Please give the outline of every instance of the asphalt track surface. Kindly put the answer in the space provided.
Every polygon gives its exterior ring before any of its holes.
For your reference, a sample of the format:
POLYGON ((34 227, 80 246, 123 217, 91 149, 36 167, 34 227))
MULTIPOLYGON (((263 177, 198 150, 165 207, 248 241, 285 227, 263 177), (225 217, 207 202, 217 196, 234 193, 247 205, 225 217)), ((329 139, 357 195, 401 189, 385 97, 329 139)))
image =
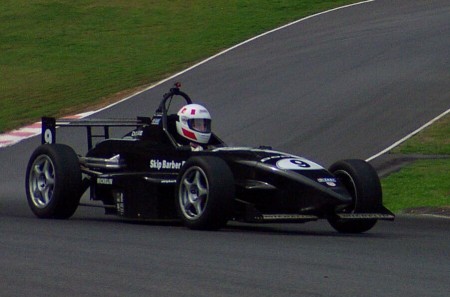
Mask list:
MULTIPOLYGON (((441 218, 399 216, 395 222, 381 222, 366 234, 349 236, 336 233, 326 222, 315 222, 302 225, 246 225, 233 223, 220 232, 196 232, 175 224, 136 224, 104 216, 99 209, 80 208, 72 219, 64 221, 35 219, 27 207, 24 190, 25 167, 30 154, 40 142, 36 137, 0 150, 2 169, 0 176, 0 296, 364 296, 447 296, 450 291, 450 220, 441 218)), ((133 117, 144 114, 151 115, 164 93, 175 80, 182 81, 186 92, 206 105, 213 115, 215 131, 231 145, 272 145, 275 149, 307 156, 327 166, 336 160, 349 157, 368 158, 450 108, 450 2, 446 0, 434 1, 397 0, 372 2, 320 15, 259 38, 224 54, 148 91, 99 113, 95 117, 133 117)), ((82 131, 58 131, 59 141, 71 144, 81 152, 84 147, 82 131)))

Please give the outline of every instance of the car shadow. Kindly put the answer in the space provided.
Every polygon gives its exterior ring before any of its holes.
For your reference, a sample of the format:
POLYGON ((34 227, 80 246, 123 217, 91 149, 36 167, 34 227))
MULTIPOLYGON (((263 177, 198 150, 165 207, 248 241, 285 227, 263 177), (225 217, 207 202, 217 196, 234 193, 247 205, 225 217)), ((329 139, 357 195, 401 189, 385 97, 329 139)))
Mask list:
POLYGON ((335 231, 332 227, 328 227, 326 223, 319 222, 320 226, 314 226, 309 230, 307 224, 263 224, 259 225, 253 224, 250 225, 241 223, 233 223, 228 224, 224 229, 219 230, 223 232, 240 233, 255 233, 271 235, 296 236, 307 236, 332 237, 343 238, 347 237, 352 238, 394 238, 393 234, 381 232, 377 232, 376 225, 373 230, 370 230, 364 233, 355 234, 349 233, 342 233, 335 231))

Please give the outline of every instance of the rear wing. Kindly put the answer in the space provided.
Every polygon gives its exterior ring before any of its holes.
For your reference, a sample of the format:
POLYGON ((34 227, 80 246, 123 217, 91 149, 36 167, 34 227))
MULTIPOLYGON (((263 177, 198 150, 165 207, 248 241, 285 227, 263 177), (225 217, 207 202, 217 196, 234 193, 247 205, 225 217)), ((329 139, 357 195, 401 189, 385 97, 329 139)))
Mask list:
MULTIPOLYGON (((84 119, 80 120, 66 119, 57 119, 50 117, 42 117, 42 131, 41 140, 42 144, 48 143, 49 144, 56 143, 56 127, 85 127, 87 134, 87 142, 89 151, 92 147, 94 138, 101 138, 106 139, 110 138, 110 127, 134 127, 138 128, 143 126, 150 125, 152 120, 148 117, 138 117, 135 119, 84 119), (93 134, 93 127, 99 127, 102 132, 100 132, 101 134, 93 134)), ((96 133, 98 129, 96 129, 96 133)))

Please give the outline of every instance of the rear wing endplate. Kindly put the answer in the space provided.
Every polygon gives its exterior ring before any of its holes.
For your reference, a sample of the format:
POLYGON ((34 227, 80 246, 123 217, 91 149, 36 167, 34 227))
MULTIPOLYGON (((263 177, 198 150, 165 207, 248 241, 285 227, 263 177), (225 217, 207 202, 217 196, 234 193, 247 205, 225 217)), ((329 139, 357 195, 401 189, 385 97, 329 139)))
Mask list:
POLYGON ((106 139, 110 138, 110 127, 135 127, 137 128, 151 124, 151 118, 147 117, 138 117, 135 119, 84 119, 80 120, 66 119, 56 119, 52 117, 42 117, 42 129, 41 140, 42 144, 48 143, 49 144, 56 143, 56 127, 82 127, 86 128, 87 136, 88 149, 92 149, 93 138, 100 138, 106 139), (98 126, 102 130, 101 134, 93 134, 93 128, 98 126))

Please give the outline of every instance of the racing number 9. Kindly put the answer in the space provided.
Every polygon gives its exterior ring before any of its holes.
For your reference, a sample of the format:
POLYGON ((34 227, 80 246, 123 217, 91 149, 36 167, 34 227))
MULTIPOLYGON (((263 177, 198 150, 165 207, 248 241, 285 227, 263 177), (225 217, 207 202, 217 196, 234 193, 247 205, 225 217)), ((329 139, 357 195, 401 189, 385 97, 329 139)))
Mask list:
POLYGON ((307 168, 311 167, 310 165, 303 161, 296 159, 292 159, 294 160, 290 160, 291 163, 299 167, 303 168, 307 168))
POLYGON ((44 133, 44 142, 48 144, 52 144, 53 142, 53 134, 51 129, 47 128, 44 133))

